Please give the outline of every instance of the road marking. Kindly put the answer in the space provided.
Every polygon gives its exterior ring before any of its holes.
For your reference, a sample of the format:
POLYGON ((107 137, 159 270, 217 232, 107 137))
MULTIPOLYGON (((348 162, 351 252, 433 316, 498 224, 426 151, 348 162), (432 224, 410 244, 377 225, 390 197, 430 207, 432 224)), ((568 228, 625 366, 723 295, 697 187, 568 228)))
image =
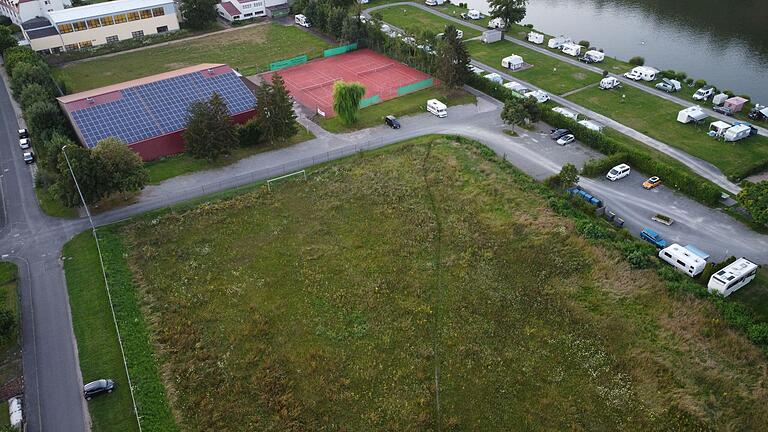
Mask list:
POLYGON ((535 142, 536 143, 540 142, 535 138, 531 137, 530 136, 531 141, 535 142))

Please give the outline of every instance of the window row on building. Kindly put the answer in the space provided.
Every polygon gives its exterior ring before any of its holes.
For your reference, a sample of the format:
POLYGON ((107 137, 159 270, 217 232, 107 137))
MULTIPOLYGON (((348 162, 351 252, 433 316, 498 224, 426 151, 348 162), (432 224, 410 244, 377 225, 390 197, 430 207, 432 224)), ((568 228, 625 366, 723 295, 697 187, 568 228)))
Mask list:
POLYGON ((131 21, 135 21, 143 19, 147 19, 165 15, 164 7, 158 7, 156 8, 148 9, 107 16, 68 23, 58 25, 59 33, 63 34, 119 24, 131 21))

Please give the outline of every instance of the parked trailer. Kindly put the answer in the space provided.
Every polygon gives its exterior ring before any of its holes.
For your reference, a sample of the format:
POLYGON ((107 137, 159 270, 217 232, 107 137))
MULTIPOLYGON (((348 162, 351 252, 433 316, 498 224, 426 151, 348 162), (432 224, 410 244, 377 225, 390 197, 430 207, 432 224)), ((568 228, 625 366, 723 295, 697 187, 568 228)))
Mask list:
POLYGON ((690 277, 694 277, 700 274, 704 269, 706 265, 706 261, 698 255, 680 245, 675 243, 661 250, 658 255, 660 259, 666 262, 690 277))
POLYGON ((502 59, 501 64, 502 67, 512 70, 517 70, 522 68, 524 64, 524 61, 522 57, 518 55, 511 55, 502 59))
POLYGON ((718 294, 724 297, 728 296, 747 284, 755 278, 759 266, 743 257, 712 275, 708 283, 708 292, 718 294))
POLYGON ((564 36, 560 36, 558 37, 550 38, 547 45, 550 48, 555 49, 559 49, 564 45, 567 43, 571 43, 573 41, 569 38, 564 36))
POLYGON ((583 47, 580 45, 573 43, 566 43, 561 47, 561 51, 566 54, 571 56, 578 57, 581 53, 583 47))
POLYGON ((483 32, 481 40, 484 43, 488 44, 497 42, 502 40, 502 32, 498 30, 488 30, 483 32))
POLYGON ((487 26, 490 30, 491 29, 503 30, 506 26, 504 19, 500 18, 494 18, 490 20, 489 21, 487 26))
POLYGON ((723 139, 729 142, 733 142, 749 137, 752 133, 752 126, 747 124, 736 124, 726 130, 723 134, 723 139))
POLYGON ((532 43, 538 44, 542 44, 544 41, 544 35, 540 33, 534 32, 529 32, 527 35, 527 40, 532 43))

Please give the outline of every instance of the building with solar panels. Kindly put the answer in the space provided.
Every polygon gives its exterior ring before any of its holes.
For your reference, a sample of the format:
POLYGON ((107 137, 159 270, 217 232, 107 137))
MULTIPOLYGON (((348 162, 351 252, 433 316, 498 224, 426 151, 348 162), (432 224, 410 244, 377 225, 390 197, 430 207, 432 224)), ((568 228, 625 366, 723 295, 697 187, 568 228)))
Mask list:
POLYGON ((209 99, 214 93, 218 93, 225 101, 234 122, 243 123, 254 116, 256 99, 246 80, 226 64, 203 64, 191 67, 57 98, 84 147, 93 148, 100 140, 110 137, 118 138, 132 148, 146 161, 184 151, 183 135, 189 106, 193 103, 209 99))

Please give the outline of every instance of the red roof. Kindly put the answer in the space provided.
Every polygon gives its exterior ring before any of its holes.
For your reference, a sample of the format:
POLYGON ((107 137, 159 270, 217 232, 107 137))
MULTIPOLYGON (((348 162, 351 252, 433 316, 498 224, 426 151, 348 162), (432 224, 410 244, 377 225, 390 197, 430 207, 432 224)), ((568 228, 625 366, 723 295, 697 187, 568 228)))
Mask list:
POLYGON ((234 5, 230 2, 222 2, 221 5, 224 10, 231 16, 241 15, 240 14, 240 10, 234 5))

